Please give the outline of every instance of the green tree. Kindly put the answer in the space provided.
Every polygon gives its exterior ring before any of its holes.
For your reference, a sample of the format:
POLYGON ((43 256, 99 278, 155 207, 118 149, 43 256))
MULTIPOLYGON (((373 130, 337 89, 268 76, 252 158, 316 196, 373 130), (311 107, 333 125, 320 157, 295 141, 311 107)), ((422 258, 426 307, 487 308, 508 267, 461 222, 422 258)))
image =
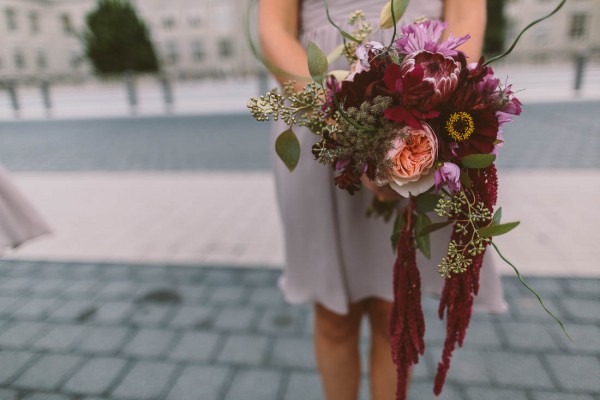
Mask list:
POLYGON ((126 71, 149 72, 158 72, 158 60, 145 23, 137 14, 136 11, 128 0, 99 0, 95 9, 86 16, 87 29, 84 35, 85 52, 97 73, 104 74, 118 73, 126 71))
POLYGON ((504 43, 506 31, 506 19, 504 15, 504 0, 487 0, 487 26, 484 43, 484 53, 488 56, 496 55, 500 53, 504 50, 504 43))

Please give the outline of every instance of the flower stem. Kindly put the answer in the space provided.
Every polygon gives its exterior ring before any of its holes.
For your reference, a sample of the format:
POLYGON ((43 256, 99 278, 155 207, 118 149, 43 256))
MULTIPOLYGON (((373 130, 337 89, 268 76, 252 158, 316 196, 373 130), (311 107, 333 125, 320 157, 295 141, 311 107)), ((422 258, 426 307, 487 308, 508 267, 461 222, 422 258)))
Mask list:
POLYGON ((494 248, 497 253, 501 258, 505 262, 513 268, 517 276, 520 281, 528 290, 534 294, 543 308, 551 317, 557 321, 560 326, 567 337, 573 342, 575 341, 571 337, 567 332, 565 327, 562 321, 549 310, 545 305, 542 299, 537 292, 526 283, 523 278, 518 269, 507 259, 503 255, 500 251, 496 245, 493 241, 489 243, 494 247, 494 248))
POLYGON ((506 56, 511 53, 517 44, 521 37, 527 30, 541 22, 549 18, 560 10, 566 2, 566 0, 562 0, 554 10, 547 15, 543 17, 537 19, 529 24, 521 31, 507 51, 500 55, 494 57, 486 61, 482 66, 486 66, 505 57, 506 56))

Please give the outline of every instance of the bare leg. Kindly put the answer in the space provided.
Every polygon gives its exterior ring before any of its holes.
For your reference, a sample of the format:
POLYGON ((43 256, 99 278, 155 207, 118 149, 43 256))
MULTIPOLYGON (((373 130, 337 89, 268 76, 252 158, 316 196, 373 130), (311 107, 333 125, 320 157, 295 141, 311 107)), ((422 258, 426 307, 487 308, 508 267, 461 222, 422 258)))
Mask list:
POLYGON ((373 298, 368 301, 367 310, 371 328, 370 378, 371 382, 371 392, 372 400, 391 400, 395 399, 396 389, 396 369, 391 356, 391 349, 389 329, 391 312, 393 304, 383 300, 373 298))
POLYGON ((315 305, 315 334, 314 338, 316 358, 321 377, 326 400, 357 400, 360 381, 360 362, 359 345, 360 327, 362 316, 365 311, 365 301, 349 305, 349 313, 345 315, 339 315, 318 304, 315 305))

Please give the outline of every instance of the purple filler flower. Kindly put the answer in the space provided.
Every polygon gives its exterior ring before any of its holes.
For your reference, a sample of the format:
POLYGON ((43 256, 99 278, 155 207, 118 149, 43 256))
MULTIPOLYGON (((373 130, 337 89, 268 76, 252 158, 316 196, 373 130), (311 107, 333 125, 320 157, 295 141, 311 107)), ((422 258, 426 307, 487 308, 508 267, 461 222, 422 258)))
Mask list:
POLYGON ((456 48, 465 43, 470 38, 470 34, 456 39, 451 33, 445 41, 440 42, 443 31, 446 28, 447 24, 443 22, 432 20, 414 22, 401 28, 403 36, 395 42, 395 43, 401 53, 410 54, 423 51, 427 51, 433 53, 439 53, 447 57, 453 57, 457 55, 456 48))
POLYGON ((435 174, 435 188, 438 192, 442 186, 446 184, 451 193, 457 193, 461 190, 460 175, 460 168, 455 164, 448 162, 444 162, 440 167, 436 169, 435 174))

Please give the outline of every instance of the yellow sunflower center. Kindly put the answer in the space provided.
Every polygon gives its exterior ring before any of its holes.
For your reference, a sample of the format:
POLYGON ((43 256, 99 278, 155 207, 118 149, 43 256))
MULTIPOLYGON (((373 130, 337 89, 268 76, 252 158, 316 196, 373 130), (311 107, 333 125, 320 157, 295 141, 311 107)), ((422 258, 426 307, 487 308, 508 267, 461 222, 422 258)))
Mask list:
POLYGON ((473 133, 475 128, 474 121, 472 117, 469 113, 465 112, 456 112, 451 114, 446 122, 445 126, 448 133, 451 138, 458 142, 464 141, 470 137, 473 133))

